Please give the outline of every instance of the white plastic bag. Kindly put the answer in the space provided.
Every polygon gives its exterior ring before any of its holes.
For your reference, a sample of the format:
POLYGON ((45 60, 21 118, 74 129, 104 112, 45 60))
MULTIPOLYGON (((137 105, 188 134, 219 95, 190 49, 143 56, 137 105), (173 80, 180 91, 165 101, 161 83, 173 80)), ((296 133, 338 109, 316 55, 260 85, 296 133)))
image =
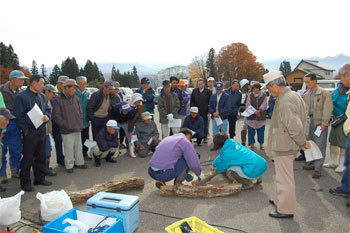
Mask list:
POLYGON ((73 208, 72 202, 67 194, 64 190, 60 190, 62 191, 54 191, 43 194, 39 193, 37 193, 36 198, 40 200, 41 202, 41 216, 43 220, 47 221, 51 221, 58 217, 62 215, 73 208))
POLYGON ((306 162, 314 161, 315 160, 320 159, 322 158, 322 154, 320 150, 314 141, 310 140, 311 148, 304 151, 305 153, 306 162))
POLYGON ((20 192, 14 196, 7 198, 1 198, 0 196, 0 225, 7 226, 17 222, 21 219, 21 210, 20 212, 21 197, 24 193, 24 191, 20 192))

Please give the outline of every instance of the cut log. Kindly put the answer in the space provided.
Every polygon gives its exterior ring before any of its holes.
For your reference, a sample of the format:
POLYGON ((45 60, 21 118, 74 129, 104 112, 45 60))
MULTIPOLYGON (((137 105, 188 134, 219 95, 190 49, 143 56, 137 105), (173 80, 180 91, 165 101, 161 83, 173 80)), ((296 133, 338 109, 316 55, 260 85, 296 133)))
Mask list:
POLYGON ((39 230, 34 228, 32 232, 33 233, 41 233, 43 232, 39 230))
POLYGON ((193 185, 203 185, 207 183, 214 177, 218 174, 219 173, 217 173, 214 171, 205 176, 202 180, 198 182, 198 179, 197 181, 193 181, 192 184, 193 185))
POLYGON ((78 191, 74 191, 68 192, 67 193, 70 198, 72 202, 80 202, 85 201, 99 192, 109 192, 114 193, 119 192, 124 190, 135 189, 143 189, 144 187, 144 183, 145 183, 143 178, 135 177, 132 178, 123 180, 115 181, 109 181, 105 183, 101 184, 97 184, 92 187, 91 188, 78 191))
POLYGON ((160 190, 160 194, 164 196, 172 196, 193 197, 200 197, 211 198, 216 197, 227 196, 237 194, 241 192, 241 184, 237 183, 232 183, 234 184, 216 185, 195 186, 183 185, 169 185, 161 186, 160 190))

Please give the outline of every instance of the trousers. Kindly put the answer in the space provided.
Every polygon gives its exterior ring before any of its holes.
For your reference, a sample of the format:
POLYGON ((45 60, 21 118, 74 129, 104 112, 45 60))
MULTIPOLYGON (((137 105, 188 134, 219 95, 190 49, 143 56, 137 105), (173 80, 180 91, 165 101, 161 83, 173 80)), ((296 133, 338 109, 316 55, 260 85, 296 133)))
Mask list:
POLYGON ((82 132, 73 132, 75 133, 66 134, 62 134, 63 144, 63 145, 65 156, 64 161, 65 159, 65 165, 66 169, 70 169, 74 167, 74 165, 78 165, 79 166, 84 164, 84 160, 82 152, 81 133, 82 132))

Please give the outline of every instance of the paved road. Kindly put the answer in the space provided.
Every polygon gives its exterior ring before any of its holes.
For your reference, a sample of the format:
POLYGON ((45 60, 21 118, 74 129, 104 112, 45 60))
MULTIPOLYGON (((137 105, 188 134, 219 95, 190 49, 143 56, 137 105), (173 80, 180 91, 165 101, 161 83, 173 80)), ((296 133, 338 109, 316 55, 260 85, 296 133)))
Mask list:
MULTIPOLYGON (((44 193, 53 190, 63 189, 67 191, 89 188, 95 184, 105 182, 109 180, 119 180, 137 176, 145 178, 145 189, 122 192, 127 194, 140 196, 140 209, 183 218, 195 216, 209 223, 236 228, 249 232, 350 232, 350 209, 345 207, 346 199, 329 194, 328 189, 339 184, 342 175, 336 173, 331 169, 324 169, 322 176, 318 181, 311 178, 311 172, 302 170, 303 162, 295 162, 295 177, 297 201, 297 213, 293 220, 289 219, 277 220, 269 217, 268 213, 275 208, 267 202, 273 196, 274 190, 273 180, 274 174, 273 163, 266 157, 264 151, 256 151, 268 160, 268 170, 263 176, 263 183, 252 190, 244 191, 234 196, 209 199, 202 198, 162 197, 154 185, 154 181, 148 176, 147 171, 150 157, 133 159, 122 149, 123 155, 118 160, 117 165, 103 162, 101 168, 94 168, 92 161, 88 161, 89 169, 85 170, 75 170, 73 174, 67 174, 62 167, 57 167, 58 176, 48 179, 55 184, 51 187, 36 187, 36 191, 44 193)), ((156 232, 165 232, 164 228, 177 220, 148 213, 140 212, 140 225, 137 231, 141 233, 156 232)), ((22 199, 21 209, 23 218, 39 223, 40 202, 35 198, 36 192, 25 194, 22 199)), ((207 161, 215 158, 217 154, 209 151, 213 141, 209 140, 209 144, 195 148, 201 155, 201 161, 207 161)), ((13 195, 19 191, 19 179, 11 179, 9 184, 4 186, 9 190, 1 195, 5 197, 13 195)), ((226 182, 223 177, 218 176, 212 181, 220 183, 226 182)), ((237 133, 239 134, 243 121, 241 118, 237 123, 237 133)), ((80 203, 74 207, 86 209, 85 203, 80 203)), ((204 166, 203 173, 209 172, 209 166, 204 166)), ((235 232, 230 229, 218 228, 225 232, 235 232)), ((24 232, 32 232, 27 228, 22 228, 24 232)), ((238 135, 237 140, 241 140, 238 135)))

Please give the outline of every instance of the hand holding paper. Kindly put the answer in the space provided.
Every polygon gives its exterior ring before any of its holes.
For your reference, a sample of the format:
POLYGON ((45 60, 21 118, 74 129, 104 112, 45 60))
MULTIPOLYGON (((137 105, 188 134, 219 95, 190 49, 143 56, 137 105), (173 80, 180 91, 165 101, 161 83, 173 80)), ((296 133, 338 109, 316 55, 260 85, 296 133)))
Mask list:
POLYGON ((171 113, 167 115, 167 119, 170 121, 171 121, 175 118, 173 118, 173 114, 171 113))
POLYGON ((41 110, 37 104, 35 102, 35 105, 33 107, 27 114, 36 129, 40 127, 43 123, 44 116, 41 110))

